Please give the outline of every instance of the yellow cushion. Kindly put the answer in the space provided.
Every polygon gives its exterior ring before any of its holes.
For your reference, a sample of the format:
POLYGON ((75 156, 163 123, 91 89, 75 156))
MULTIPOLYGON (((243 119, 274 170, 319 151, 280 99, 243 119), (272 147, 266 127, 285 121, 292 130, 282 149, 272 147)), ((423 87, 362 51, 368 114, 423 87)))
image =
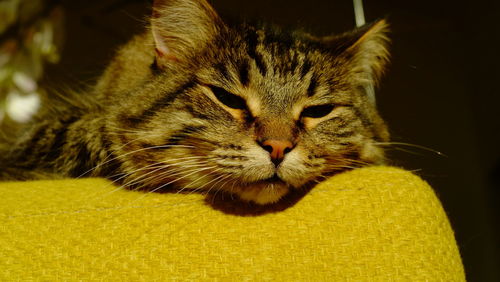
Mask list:
POLYGON ((217 280, 230 281, 234 279, 292 281, 358 280, 392 281, 408 280, 415 281, 465 281, 465 275, 452 230, 443 209, 431 188, 423 180, 409 172, 400 169, 387 167, 370 167, 339 174, 318 185, 294 205, 285 210, 257 215, 236 215, 229 213, 219 206, 217 198, 206 200, 204 196, 197 194, 149 193, 121 190, 105 179, 91 179, 0 183, 0 281, 67 281, 71 280, 134 281, 163 281, 169 279, 217 280))

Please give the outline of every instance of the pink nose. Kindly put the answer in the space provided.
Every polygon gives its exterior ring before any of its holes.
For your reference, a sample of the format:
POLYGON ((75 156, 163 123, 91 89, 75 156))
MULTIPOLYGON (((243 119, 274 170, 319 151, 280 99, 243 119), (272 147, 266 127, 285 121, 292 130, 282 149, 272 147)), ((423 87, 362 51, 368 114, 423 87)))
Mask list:
POLYGON ((263 141, 261 146, 267 151, 270 153, 271 159, 276 166, 282 161, 286 153, 290 152, 293 148, 293 144, 290 141, 286 140, 277 140, 269 139, 265 141, 263 141))

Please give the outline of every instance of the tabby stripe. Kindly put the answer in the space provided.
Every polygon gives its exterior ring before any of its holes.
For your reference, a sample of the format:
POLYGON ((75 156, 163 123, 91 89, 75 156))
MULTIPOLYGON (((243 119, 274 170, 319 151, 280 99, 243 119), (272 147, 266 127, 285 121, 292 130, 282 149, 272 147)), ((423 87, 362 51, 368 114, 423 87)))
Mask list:
MULTIPOLYGON (((100 176, 104 176, 109 177, 117 174, 118 170, 120 172, 121 162, 116 156, 113 152, 111 148, 112 144, 107 137, 107 130, 105 126, 100 127, 101 147, 102 147, 100 156, 104 155, 104 158, 100 157, 96 162, 96 168, 98 168, 99 174, 100 176), (98 166, 98 164, 102 164, 98 166)), ((94 169, 86 174, 87 175, 93 173, 94 169)), ((119 176, 115 176, 116 179, 119 176)))
POLYGON ((174 134, 169 137, 165 142, 165 145, 177 145, 192 135, 198 132, 206 129, 206 126, 196 126, 188 125, 174 134))
POLYGON ((154 74, 152 75, 157 75, 161 73, 161 70, 159 66, 158 65, 156 57, 150 67, 151 71, 154 74))
POLYGON ((355 151, 351 151, 351 152, 346 153, 341 156, 350 163, 356 164, 356 161, 361 159, 360 158, 359 152, 355 151))
POLYGON ((310 71, 312 67, 312 66, 311 62, 307 59, 304 59, 304 61, 301 68, 301 78, 303 79, 310 71))
POLYGON ((372 121, 357 108, 356 107, 352 107, 354 110, 356 115, 361 119, 363 126, 369 129, 375 141, 380 142, 385 141, 380 138, 380 133, 374 125, 372 121))
POLYGON ((346 119, 342 117, 337 116, 335 117, 334 117, 329 120, 330 122, 334 122, 337 129, 342 129, 347 127, 351 125, 351 123, 355 122, 358 119, 354 118, 350 119, 346 119))
POLYGON ((105 164, 100 167, 100 171, 98 175, 106 177, 109 179, 114 181, 118 179, 119 177, 118 173, 122 171, 122 162, 117 157, 114 153, 110 153, 107 159, 112 160, 105 164))
POLYGON ((213 117, 211 117, 205 114, 199 112, 194 109, 191 105, 187 104, 186 104, 184 108, 185 110, 186 111, 190 113, 193 117, 206 120, 213 120, 213 117))
POLYGON ((164 96, 155 101, 150 107, 140 114, 138 115, 126 117, 125 116, 124 121, 133 127, 139 126, 141 124, 147 121, 151 118, 156 115, 157 112, 163 108, 168 106, 181 94, 197 85, 195 81, 191 79, 188 83, 184 84, 172 93, 164 96))
MULTIPOLYGON (((19 156, 21 160, 26 161, 32 158, 31 156, 35 155, 34 153, 40 150, 39 145, 38 147, 40 141, 45 135, 47 130, 50 125, 44 125, 36 130, 36 133, 32 135, 34 136, 29 140, 29 145, 27 145, 28 147, 24 150, 23 151, 21 156, 19 156)), ((40 154, 35 154, 38 155, 40 154)))
POLYGON ((62 149, 64 145, 67 141, 67 133, 70 125, 77 121, 78 119, 77 117, 73 117, 69 119, 62 121, 59 128, 54 128, 53 130, 54 137, 52 141, 52 144, 50 148, 48 153, 43 157, 44 161, 53 161, 57 159, 61 154, 62 149))
MULTIPOLYGON (((85 143, 80 143, 76 150, 78 150, 76 159, 77 161, 75 165, 71 170, 70 173, 71 176, 76 177, 81 175, 86 172, 90 170, 94 167, 92 164, 91 152, 87 149, 87 147, 85 143)), ((72 148, 73 151, 76 148, 72 148)))
POLYGON ((239 79, 241 83, 244 87, 248 86, 249 82, 250 82, 249 77, 249 68, 250 68, 249 64, 247 60, 244 60, 239 66, 239 79))
POLYGON ((339 145, 346 146, 351 146, 354 144, 350 142, 340 142, 339 145))
POLYGON ((275 62, 274 62, 273 66, 277 73, 286 74, 287 71, 289 66, 289 62, 285 61, 277 61, 275 62))
POLYGON ((265 76, 267 72, 267 68, 264 62, 263 56, 259 53, 257 52, 258 38, 258 37, 255 31, 251 30, 246 34, 246 40, 248 44, 247 52, 248 54, 255 62, 259 72, 261 73, 261 75, 265 76))
POLYGON ((101 126, 100 129, 101 136, 101 140, 102 146, 104 150, 103 150, 106 154, 110 154, 111 151, 111 147, 112 143, 106 138, 107 134, 107 131, 106 126, 101 126))
POLYGON ((309 87, 308 85, 307 93, 308 97, 312 97, 316 92, 317 84, 318 84, 317 80, 316 75, 313 74, 313 75, 310 80, 309 87))
POLYGON ((291 73, 295 73, 299 63, 298 57, 298 53, 296 52, 295 51, 290 59, 290 71, 291 73))
POLYGON ((371 132, 373 136, 377 136, 378 134, 375 129, 372 122, 370 120, 358 107, 354 107, 354 105, 352 108, 354 112, 354 113, 361 121, 364 127, 369 129, 371 132))
POLYGON ((329 135, 331 135, 339 138, 343 138, 352 136, 356 133, 353 131, 346 131, 344 132, 334 132, 329 135))
POLYGON ((216 69, 222 77, 226 82, 232 82, 233 80, 227 68, 227 66, 223 63, 217 63, 215 66, 216 69))
POLYGON ((264 62, 264 60, 261 54, 256 53, 254 59, 257 67, 260 73, 264 76, 265 76, 267 72, 267 68, 264 62))

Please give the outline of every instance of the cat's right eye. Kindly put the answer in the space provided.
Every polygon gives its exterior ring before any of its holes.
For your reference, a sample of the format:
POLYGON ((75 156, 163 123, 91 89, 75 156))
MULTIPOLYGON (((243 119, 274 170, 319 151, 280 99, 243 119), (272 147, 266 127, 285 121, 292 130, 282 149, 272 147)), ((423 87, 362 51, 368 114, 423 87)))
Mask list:
POLYGON ((214 94, 217 99, 222 103, 227 106, 234 109, 245 109, 247 108, 246 101, 242 98, 227 91, 222 88, 214 86, 210 86, 210 88, 214 94))

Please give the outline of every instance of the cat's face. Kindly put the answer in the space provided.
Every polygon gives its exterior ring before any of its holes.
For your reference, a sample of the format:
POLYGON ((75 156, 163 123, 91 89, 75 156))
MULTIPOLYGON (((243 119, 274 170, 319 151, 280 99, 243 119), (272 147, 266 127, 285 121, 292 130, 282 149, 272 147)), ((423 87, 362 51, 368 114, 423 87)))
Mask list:
POLYGON ((174 1, 156 1, 152 27, 152 37, 145 36, 138 40, 154 42, 151 58, 155 57, 155 66, 129 97, 129 110, 117 110, 116 127, 127 128, 117 140, 122 155, 127 155, 123 165, 131 181, 154 187, 173 185, 180 188, 230 192, 243 199, 261 204, 276 202, 291 189, 297 189, 308 183, 321 180, 335 172, 383 161, 383 152, 375 144, 388 138, 386 127, 376 112, 373 99, 367 92, 378 77, 387 59, 385 31, 385 22, 380 22, 365 30, 330 38, 315 38, 307 34, 291 33, 245 25, 230 27, 224 24, 204 0, 174 1), (170 11, 176 11, 178 18, 170 11))

